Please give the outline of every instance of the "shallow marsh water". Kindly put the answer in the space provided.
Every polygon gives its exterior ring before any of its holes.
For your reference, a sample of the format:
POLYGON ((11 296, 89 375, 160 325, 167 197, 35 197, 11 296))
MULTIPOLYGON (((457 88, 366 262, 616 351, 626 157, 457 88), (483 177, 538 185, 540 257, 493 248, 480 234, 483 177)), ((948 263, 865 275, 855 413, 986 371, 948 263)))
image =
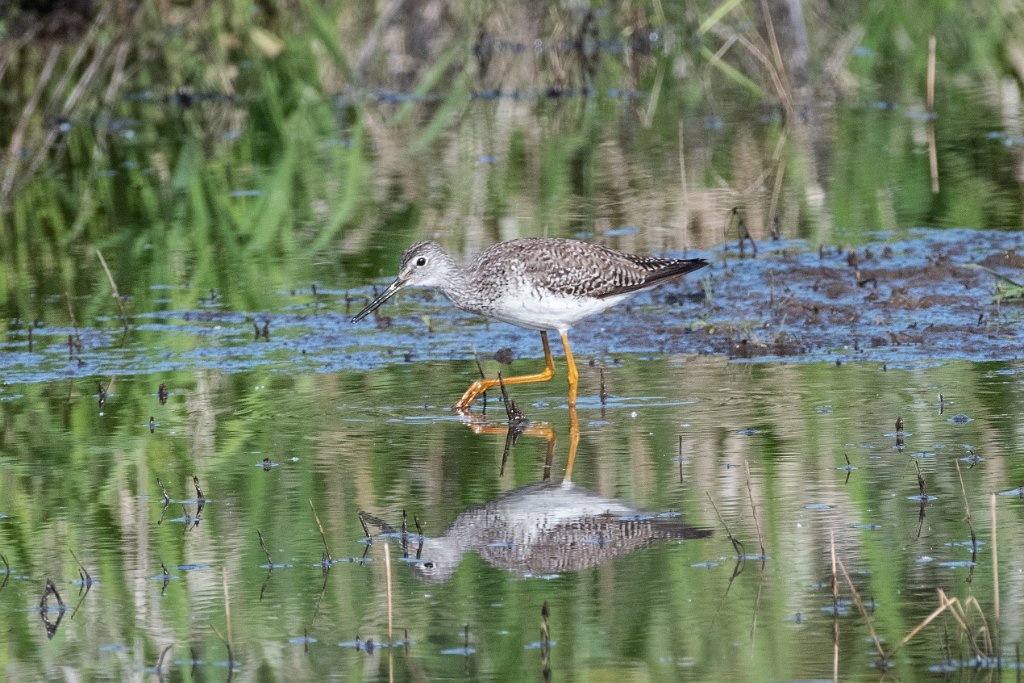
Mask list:
MULTIPOLYGON (((492 397, 486 421, 494 433, 475 433, 470 424, 443 408, 472 376, 472 364, 437 361, 393 365, 370 372, 295 373, 267 368, 230 374, 214 370, 119 377, 101 409, 87 379, 5 387, 6 445, 0 465, 4 483, 0 525, 11 570, 3 592, 8 644, 20 653, 8 662, 9 675, 50 676, 69 662, 87 676, 135 677, 170 644, 173 676, 214 677, 226 651, 205 624, 223 624, 226 590, 239 675, 292 672, 301 678, 386 675, 389 665, 405 676, 495 678, 541 675, 542 659, 537 649, 543 603, 551 607, 551 670, 571 680, 616 674, 669 680, 826 677, 831 673, 830 533, 881 634, 892 644, 938 605, 935 590, 992 605, 990 494, 1024 485, 1024 470, 1019 465, 1024 366, 1019 363, 914 362, 884 369, 880 363, 735 363, 713 355, 622 356, 607 364, 604 377, 611 397, 601 406, 595 368, 585 367, 579 416, 581 439, 572 481, 626 521, 683 525, 708 532, 612 552, 595 567, 573 570, 572 560, 612 541, 599 533, 565 548, 564 571, 494 558, 531 548, 530 534, 511 541, 476 535, 450 554, 435 547, 461 516, 546 477, 547 441, 523 434, 502 465, 505 419, 492 397), (69 608, 53 640, 48 640, 37 606, 46 577, 54 579, 69 608), (390 543, 395 640, 409 638, 409 649, 360 651, 344 643, 387 640, 385 545, 390 543), (954 463, 959 461, 980 544, 973 567, 970 538, 954 463), (759 532, 769 559, 739 563, 711 500, 749 555, 757 555, 759 532), (392 526, 392 533, 366 545, 359 520, 360 510, 392 526), (418 562, 402 562, 402 511, 409 513, 407 552, 415 558, 418 520, 427 538, 418 562), (322 547, 310 503, 320 518, 333 557, 342 559, 325 576, 320 566, 322 547), (99 582, 80 600, 71 548, 99 582), (197 506, 191 476, 196 474, 207 500, 197 527, 187 523, 197 506), (920 465, 930 496, 922 519, 915 465, 920 465), (895 417, 905 420, 905 444, 897 448, 895 417), (269 570, 255 531, 267 540, 274 568, 269 570), (469 624, 471 655, 444 653, 464 648, 464 625, 469 624), (160 382, 172 388, 165 406, 156 395, 160 382), (172 500, 165 511, 158 477, 172 500)), ((1021 639, 1022 564, 1013 539, 1021 530, 1024 497, 996 496, 1004 643, 1021 639)), ((549 476, 557 482, 565 472, 569 430, 560 380, 513 393, 531 419, 550 424, 556 434, 549 476)), ((947 624, 934 624, 893 659, 898 671, 913 672, 972 657, 968 648, 946 641, 947 624)), ((861 616, 845 601, 839 621, 843 676, 865 676, 874 657, 861 616)), ((480 530, 502 517, 493 513, 467 523, 480 530)), ((506 514, 525 521, 536 509, 506 514)))
MULTIPOLYGON (((895 678, 986 675, 1014 681, 1024 628, 1024 514, 1022 309, 1004 279, 1023 278, 1021 101, 1017 77, 970 47, 1012 44, 1013 12, 972 41, 959 39, 969 22, 931 4, 873 5, 820 20, 816 61, 830 66, 802 96, 797 62, 787 58, 795 93, 779 93, 735 37, 767 41, 766 26, 743 2, 713 25, 711 8, 667 4, 582 11, 497 3, 483 15, 472 2, 432 15, 423 2, 391 19, 385 45, 357 56, 378 17, 326 2, 270 17, 244 3, 225 15, 164 16, 143 2, 139 37, 98 17, 79 54, 52 36, 1 53, 0 85, 15 106, 0 109, 0 139, 19 141, 0 180, 0 671, 7 680, 80 679, 405 680, 648 680, 879 679, 878 652, 841 571, 838 610, 832 599, 832 539, 887 654, 939 605, 938 589, 966 603, 970 636, 946 611, 891 657, 895 678), (512 388, 531 426, 511 445, 503 407, 494 394, 467 419, 447 409, 479 371, 530 372, 538 365, 538 335, 456 312, 437 294, 405 293, 358 327, 347 320, 391 276, 407 243, 434 237, 464 260, 498 239, 544 233, 640 252, 708 257, 713 266, 579 325, 571 334, 582 374, 578 411, 568 411, 562 359, 553 382, 512 388), (38 78, 49 58, 65 86, 96 72, 104 93, 65 113, 66 93, 38 78), (931 112, 923 88, 928 35, 939 34, 939 89, 931 112), (575 417, 581 434, 569 485, 563 485, 575 417), (124 331, 109 280, 119 285, 130 323, 124 331), (758 243, 738 252, 738 218, 758 243), (932 192, 928 157, 934 149, 941 185, 932 192), (38 109, 23 108, 34 86, 43 94, 38 109), (551 651, 541 644, 545 603, 551 651)), ((788 53, 782 6, 770 3, 788 53)))

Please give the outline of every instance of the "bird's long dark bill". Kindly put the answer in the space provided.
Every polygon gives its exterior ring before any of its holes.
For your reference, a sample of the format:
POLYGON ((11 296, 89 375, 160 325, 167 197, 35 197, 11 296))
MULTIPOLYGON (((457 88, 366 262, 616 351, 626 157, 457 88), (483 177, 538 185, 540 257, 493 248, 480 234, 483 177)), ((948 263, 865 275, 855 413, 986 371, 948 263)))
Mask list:
POLYGON ((404 287, 404 283, 396 279, 386 290, 372 301, 351 319, 352 324, 358 322, 373 312, 404 287))

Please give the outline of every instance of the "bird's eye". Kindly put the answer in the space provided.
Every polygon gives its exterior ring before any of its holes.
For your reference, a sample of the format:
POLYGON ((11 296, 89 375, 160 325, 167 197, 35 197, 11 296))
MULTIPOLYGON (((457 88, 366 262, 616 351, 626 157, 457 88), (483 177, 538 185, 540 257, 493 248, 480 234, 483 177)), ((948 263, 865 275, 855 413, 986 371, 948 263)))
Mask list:
POLYGON ((426 263, 426 258, 421 256, 417 259, 416 264, 418 266, 424 266, 426 263))

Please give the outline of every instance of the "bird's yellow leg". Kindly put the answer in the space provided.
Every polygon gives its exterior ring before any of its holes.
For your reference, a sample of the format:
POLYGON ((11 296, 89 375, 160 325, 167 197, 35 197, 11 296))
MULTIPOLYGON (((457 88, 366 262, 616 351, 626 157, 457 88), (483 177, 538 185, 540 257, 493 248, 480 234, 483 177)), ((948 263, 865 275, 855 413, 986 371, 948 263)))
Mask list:
POLYGON ((569 404, 570 408, 574 408, 576 403, 578 380, 579 375, 573 357, 567 336, 567 332, 563 331, 561 334, 561 338, 565 353, 568 369, 569 397, 569 404))
MULTIPOLYGON (((540 331, 546 363, 544 370, 537 373, 506 378, 502 380, 506 385, 510 384, 531 383, 547 381, 554 376, 554 363, 549 344, 546 331, 540 331)), ((499 386, 499 379, 481 379, 474 382, 464 393, 457 403, 453 405, 453 410, 460 412, 468 411, 473 401, 482 393, 492 388, 499 386)))
POLYGON ((580 433, 576 409, 574 404, 570 404, 569 410, 570 424, 569 450, 566 468, 562 484, 564 486, 572 486, 572 475, 577 449, 580 439, 580 433))

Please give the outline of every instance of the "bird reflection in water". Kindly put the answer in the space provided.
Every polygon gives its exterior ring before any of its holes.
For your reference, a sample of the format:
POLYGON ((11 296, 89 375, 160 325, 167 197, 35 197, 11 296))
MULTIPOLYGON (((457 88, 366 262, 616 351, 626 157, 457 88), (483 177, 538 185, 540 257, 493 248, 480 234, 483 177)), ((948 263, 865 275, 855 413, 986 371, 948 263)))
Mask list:
MULTIPOLYGON (((536 425, 510 422, 506 438, 506 449, 521 434, 544 437, 548 442, 543 481, 512 490, 487 503, 474 506, 461 513, 441 537, 423 539, 415 554, 419 561, 412 564, 413 573, 424 581, 442 582, 451 578, 466 552, 476 552, 492 566, 525 576, 549 574, 590 568, 663 540, 704 538, 712 535, 710 530, 689 526, 678 517, 659 516, 575 485, 571 478, 580 434, 575 408, 570 410, 570 446, 565 475, 560 482, 550 478, 555 442, 554 432, 549 425, 536 425)), ((470 425, 478 434, 506 431, 500 427, 473 421, 470 425)))

